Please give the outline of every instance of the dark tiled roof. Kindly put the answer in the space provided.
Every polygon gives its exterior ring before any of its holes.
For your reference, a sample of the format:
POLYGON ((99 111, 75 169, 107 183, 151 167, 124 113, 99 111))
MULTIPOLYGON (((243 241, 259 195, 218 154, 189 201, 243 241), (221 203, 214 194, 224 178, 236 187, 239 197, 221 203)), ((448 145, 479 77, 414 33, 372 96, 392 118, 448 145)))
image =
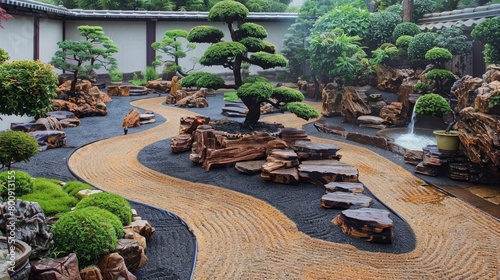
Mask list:
MULTIPOLYGON (((10 0, 0 0, 0 3, 33 10, 49 12, 54 14, 78 18, 109 19, 115 18, 126 19, 147 19, 172 20, 187 19, 185 20, 199 19, 206 20, 208 17, 208 12, 156 11, 142 11, 120 10, 93 10, 71 9, 67 9, 61 6, 57 6, 35 1, 25 0, 26 1, 10 0)), ((251 20, 270 20, 274 21, 293 20, 299 17, 297 13, 261 13, 251 12, 247 18, 251 20)))
POLYGON ((489 18, 500 16, 500 4, 495 4, 488 6, 481 6, 474 8, 468 8, 460 10, 447 11, 439 13, 426 14, 418 23, 422 30, 428 29, 429 30, 438 30, 445 27, 460 27, 464 29, 472 29, 476 25, 484 21, 489 18))

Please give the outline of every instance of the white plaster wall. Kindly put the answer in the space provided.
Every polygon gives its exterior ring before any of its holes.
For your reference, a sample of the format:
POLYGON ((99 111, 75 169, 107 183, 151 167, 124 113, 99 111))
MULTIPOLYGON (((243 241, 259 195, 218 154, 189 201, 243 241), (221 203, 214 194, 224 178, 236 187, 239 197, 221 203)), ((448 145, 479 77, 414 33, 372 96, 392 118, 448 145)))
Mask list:
MULTIPOLYGON (((63 39, 63 25, 62 21, 45 19, 40 19, 40 46, 39 57, 41 62, 49 63, 55 53, 58 49, 57 42, 62 41, 63 39)), ((59 73, 62 71, 54 69, 59 73)))
POLYGON ((2 48, 9 53, 10 60, 33 60, 33 43, 34 41, 33 18, 15 15, 13 19, 1 22, 5 29, 0 29, 0 48, 2 48))
MULTIPOLYGON (((118 66, 121 71, 125 73, 128 73, 136 71, 144 71, 146 66, 146 51, 145 47, 146 37, 146 23, 138 21, 68 21, 66 25, 66 39, 71 40, 81 40, 83 39, 76 28, 81 25, 90 25, 103 27, 105 34, 110 37, 119 48, 119 52, 113 55, 118 61, 118 66)), ((104 69, 98 69, 97 74, 107 73, 108 71, 104 69)))

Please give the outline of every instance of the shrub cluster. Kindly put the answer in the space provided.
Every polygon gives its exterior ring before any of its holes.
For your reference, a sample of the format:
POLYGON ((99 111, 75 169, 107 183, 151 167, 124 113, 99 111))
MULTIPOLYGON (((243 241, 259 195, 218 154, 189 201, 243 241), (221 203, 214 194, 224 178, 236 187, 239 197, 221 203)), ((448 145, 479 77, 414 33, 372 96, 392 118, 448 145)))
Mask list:
POLYGON ((392 36, 393 40, 395 41, 400 37, 406 35, 414 37, 416 35, 421 33, 419 26, 412 22, 404 22, 396 25, 393 31, 392 36))
POLYGON ((471 34, 474 39, 485 43, 485 48, 483 53, 486 63, 499 64, 500 62, 500 17, 498 16, 493 18, 488 19, 483 22, 479 24, 473 29, 471 34))
POLYGON ((430 87, 427 83, 419 81, 413 87, 413 91, 417 93, 424 94, 429 92, 430 91, 430 87))
POLYGON ((418 62, 421 61, 425 61, 425 55, 428 51, 434 47, 436 47, 440 37, 437 33, 431 32, 423 32, 425 33, 420 33, 414 36, 408 46, 408 57, 414 61, 418 62))
POLYGON ((82 190, 91 190, 94 188, 93 187, 85 183, 78 181, 69 181, 63 186, 63 190, 71 196, 72 196, 76 197, 77 193, 82 190))
POLYGON ((33 180, 33 191, 20 197, 21 200, 37 202, 44 211, 46 215, 50 217, 63 215, 68 212, 76 205, 78 201, 76 198, 69 195, 64 191, 59 183, 59 181, 50 179, 42 178, 38 178, 33 180))
POLYGON ((107 210, 116 215, 120 220, 123 225, 128 225, 132 220, 132 213, 130 205, 128 201, 124 198, 116 194, 108 193, 103 192, 91 195, 84 198, 76 205, 76 209, 82 209, 90 206, 94 206, 103 209, 107 210))
POLYGON ((15 190, 14 188, 15 196, 22 196, 29 193, 33 192, 33 180, 31 176, 27 173, 20 171, 6 171, 1 173, 0 174, 0 194, 5 200, 9 195, 8 191, 9 187, 9 183, 14 184, 15 190))
POLYGON ((24 161, 26 162, 33 156, 38 153, 39 146, 37 141, 34 137, 27 133, 22 131, 11 131, 1 132, 0 135, 0 163, 2 167, 6 167, 10 170, 12 163, 24 161))
POLYGON ((384 12, 380 12, 372 14, 371 21, 369 29, 369 34, 370 41, 380 44, 393 41, 393 32, 396 26, 401 23, 401 18, 400 14, 389 12, 384 12))

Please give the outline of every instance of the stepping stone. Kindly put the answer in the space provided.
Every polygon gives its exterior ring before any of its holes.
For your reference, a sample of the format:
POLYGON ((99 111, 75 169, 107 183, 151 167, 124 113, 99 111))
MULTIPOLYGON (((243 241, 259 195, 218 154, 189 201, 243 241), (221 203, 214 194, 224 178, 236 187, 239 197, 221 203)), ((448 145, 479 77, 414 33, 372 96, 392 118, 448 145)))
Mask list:
POLYGON ((297 141, 290 147, 296 151, 299 155, 301 159, 313 160, 330 159, 336 159, 341 158, 336 155, 337 151, 341 149, 341 147, 337 145, 332 144, 316 143, 308 141, 297 141))
POLYGON ((237 169, 240 173, 249 174, 254 174, 260 172, 262 167, 266 162, 265 160, 255 160, 253 161, 249 161, 237 162, 235 165, 236 171, 237 169))
POLYGON ((286 169, 279 169, 268 173, 264 172, 261 174, 261 178, 277 183, 287 184, 292 185, 298 184, 300 178, 298 172, 296 168, 288 168, 286 169))
POLYGON ((369 207, 373 198, 371 198, 362 194, 357 194, 345 192, 334 192, 332 193, 327 193, 321 197, 321 206, 324 208, 349 209, 352 206, 356 206, 369 207))
POLYGON ((355 183, 359 182, 358 178, 359 172, 356 168, 350 165, 334 160, 323 160, 319 161, 305 161, 300 164, 298 168, 299 173, 301 178, 314 184, 320 185, 324 185, 331 182, 351 182, 355 183))
POLYGON ((364 185, 362 183, 342 182, 331 182, 325 185, 325 189, 327 193, 337 192, 347 192, 360 194, 363 193, 364 189, 364 185))
POLYGON ((293 128, 282 128, 281 135, 281 139, 286 142, 288 143, 305 142, 310 142, 310 139, 305 130, 293 128))
POLYGON ((46 113, 47 117, 51 117, 55 118, 59 120, 66 119, 74 119, 75 117, 74 113, 67 111, 52 111, 46 113))
POLYGON ((390 212, 386 210, 369 208, 359 208, 361 209, 349 210, 344 210, 332 220, 332 223, 341 227, 344 233, 357 238, 366 238, 367 241, 377 243, 393 243, 394 239, 393 226, 393 221, 389 218, 390 212))

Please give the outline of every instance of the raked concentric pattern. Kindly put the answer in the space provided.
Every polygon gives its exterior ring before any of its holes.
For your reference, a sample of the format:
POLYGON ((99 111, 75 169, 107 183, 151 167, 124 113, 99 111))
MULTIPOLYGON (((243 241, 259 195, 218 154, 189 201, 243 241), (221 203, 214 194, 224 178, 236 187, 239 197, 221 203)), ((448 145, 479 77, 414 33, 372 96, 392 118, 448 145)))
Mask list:
MULTIPOLYGON (((371 192, 405 219, 416 234, 416 247, 414 251, 404 254, 392 254, 361 251, 349 245, 328 242, 311 238, 297 230, 296 225, 279 211, 263 201, 246 195, 222 188, 184 181, 150 170, 139 163, 137 156, 141 149, 153 143, 177 135, 180 117, 194 114, 189 111, 161 104, 164 98, 150 98, 133 102, 134 106, 154 111, 169 121, 145 132, 120 136, 93 143, 77 150, 69 160, 69 166, 76 175, 103 190, 119 194, 128 198, 169 210, 185 220, 196 236, 199 249, 194 278, 199 279, 496 279, 500 273, 500 222, 458 199, 444 195, 432 188, 424 186, 421 180, 399 166, 371 151, 357 146, 320 138, 312 138, 314 142, 334 143, 341 146, 342 161, 358 168, 363 182, 371 192)), ((279 122, 289 127, 300 127, 306 123, 292 115, 281 114, 264 119, 279 122)))

